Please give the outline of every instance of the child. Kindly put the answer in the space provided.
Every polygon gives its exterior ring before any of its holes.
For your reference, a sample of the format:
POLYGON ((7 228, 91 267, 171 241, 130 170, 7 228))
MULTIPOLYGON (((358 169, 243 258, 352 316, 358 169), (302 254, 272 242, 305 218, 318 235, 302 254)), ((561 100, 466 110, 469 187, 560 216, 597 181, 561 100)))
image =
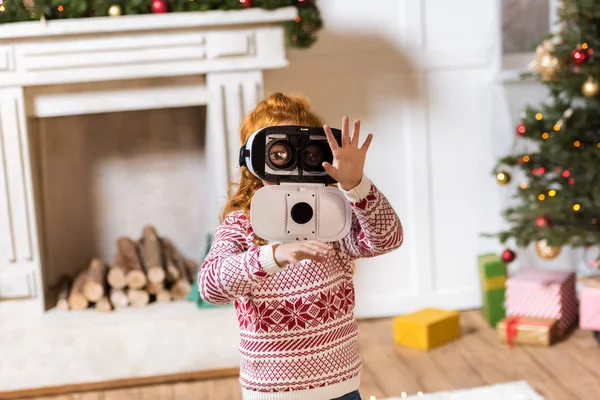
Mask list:
MULTIPOLYGON (((198 284, 201 297, 209 303, 222 304, 234 302, 240 329, 240 379, 244 400, 325 400, 334 399, 357 400, 361 365, 357 345, 358 330, 354 315, 353 261, 359 258, 372 257, 397 249, 403 242, 403 231, 399 218, 388 201, 362 172, 366 154, 372 138, 370 134, 361 148, 358 143, 360 123, 356 121, 350 137, 348 118, 344 117, 342 125, 342 145, 338 146, 328 126, 324 126, 334 156, 332 164, 324 163, 324 168, 338 183, 353 211, 351 233, 338 242, 329 244, 317 241, 307 241, 279 244, 268 243, 254 234, 249 218, 250 203, 254 193, 265 184, 242 166, 239 188, 224 206, 223 221, 217 230, 210 250, 199 271, 198 284)), ((259 128, 277 125, 323 126, 323 120, 311 110, 306 99, 277 93, 261 102, 243 121, 240 132, 241 144, 259 128)))

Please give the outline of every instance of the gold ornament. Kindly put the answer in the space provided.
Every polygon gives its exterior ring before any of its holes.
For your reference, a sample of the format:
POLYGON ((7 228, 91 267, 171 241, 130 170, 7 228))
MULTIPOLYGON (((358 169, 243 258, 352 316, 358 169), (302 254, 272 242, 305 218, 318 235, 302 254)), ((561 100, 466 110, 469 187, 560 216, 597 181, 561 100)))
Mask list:
POLYGON ((121 6, 114 4, 112 5, 111 5, 108 11, 109 16, 114 17, 121 16, 122 14, 121 6))
POLYGON ((530 69, 540 74, 542 80, 553 80, 556 71, 559 67, 559 60, 551 54, 554 49, 553 43, 549 40, 544 40, 536 49, 536 60, 529 64, 530 69))
POLYGON ((546 240, 540 240, 535 243, 535 250, 537 255, 541 258, 545 260, 550 260, 558 257, 562 250, 562 247, 558 246, 549 246, 546 240))
POLYGON ((582 92, 585 96, 589 97, 593 97, 597 95, 599 93, 600 89, 600 84, 594 78, 590 77, 583 83, 582 88, 582 92))
POLYGON ((503 170, 500 170, 496 175, 496 177, 497 183, 502 185, 506 184, 510 181, 510 177, 509 173, 503 170))

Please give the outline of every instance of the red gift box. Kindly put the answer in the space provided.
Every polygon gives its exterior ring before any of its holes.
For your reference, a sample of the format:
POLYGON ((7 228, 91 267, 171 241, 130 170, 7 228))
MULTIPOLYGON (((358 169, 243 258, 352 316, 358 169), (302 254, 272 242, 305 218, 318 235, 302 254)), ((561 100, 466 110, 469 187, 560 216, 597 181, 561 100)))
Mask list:
POLYGON ((558 333, 562 335, 577 323, 578 311, 578 305, 575 287, 575 274, 571 272, 536 269, 528 269, 516 273, 507 280, 506 285, 505 305, 508 316, 546 318, 558 320, 558 333))

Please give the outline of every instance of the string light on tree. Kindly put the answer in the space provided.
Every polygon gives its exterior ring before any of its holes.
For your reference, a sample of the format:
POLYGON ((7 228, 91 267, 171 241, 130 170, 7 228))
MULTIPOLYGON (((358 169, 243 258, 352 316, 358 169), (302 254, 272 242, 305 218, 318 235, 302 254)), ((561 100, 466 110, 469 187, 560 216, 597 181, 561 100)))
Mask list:
POLYGON ((121 16, 122 14, 122 10, 120 6, 121 5, 114 4, 110 6, 108 12, 109 16, 114 17, 121 16))
POLYGON ((517 135, 522 137, 524 136, 526 132, 526 128, 524 123, 520 123, 517 127, 516 130, 517 135))

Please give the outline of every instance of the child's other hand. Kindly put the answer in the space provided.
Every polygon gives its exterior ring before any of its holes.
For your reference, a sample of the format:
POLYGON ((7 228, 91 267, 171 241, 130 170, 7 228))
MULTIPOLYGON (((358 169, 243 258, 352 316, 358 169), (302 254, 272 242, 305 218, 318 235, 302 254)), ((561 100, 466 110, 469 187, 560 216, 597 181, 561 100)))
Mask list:
POLYGON ((359 141, 360 123, 359 119, 355 121, 352 136, 350 138, 349 127, 349 121, 348 117, 343 117, 342 124, 342 147, 338 145, 329 126, 325 124, 324 128, 327 138, 329 144, 333 154, 333 163, 324 162, 323 166, 328 174, 338 182, 341 189, 348 191, 357 186, 361 181, 366 157, 366 153, 372 141, 372 134, 369 134, 362 147, 358 147, 359 141))
POLYGON ((319 241, 311 240, 306 241, 286 243, 273 246, 274 259, 279 266, 283 267, 288 264, 294 264, 307 259, 322 263, 326 261, 329 253, 333 250, 333 245, 319 241))

